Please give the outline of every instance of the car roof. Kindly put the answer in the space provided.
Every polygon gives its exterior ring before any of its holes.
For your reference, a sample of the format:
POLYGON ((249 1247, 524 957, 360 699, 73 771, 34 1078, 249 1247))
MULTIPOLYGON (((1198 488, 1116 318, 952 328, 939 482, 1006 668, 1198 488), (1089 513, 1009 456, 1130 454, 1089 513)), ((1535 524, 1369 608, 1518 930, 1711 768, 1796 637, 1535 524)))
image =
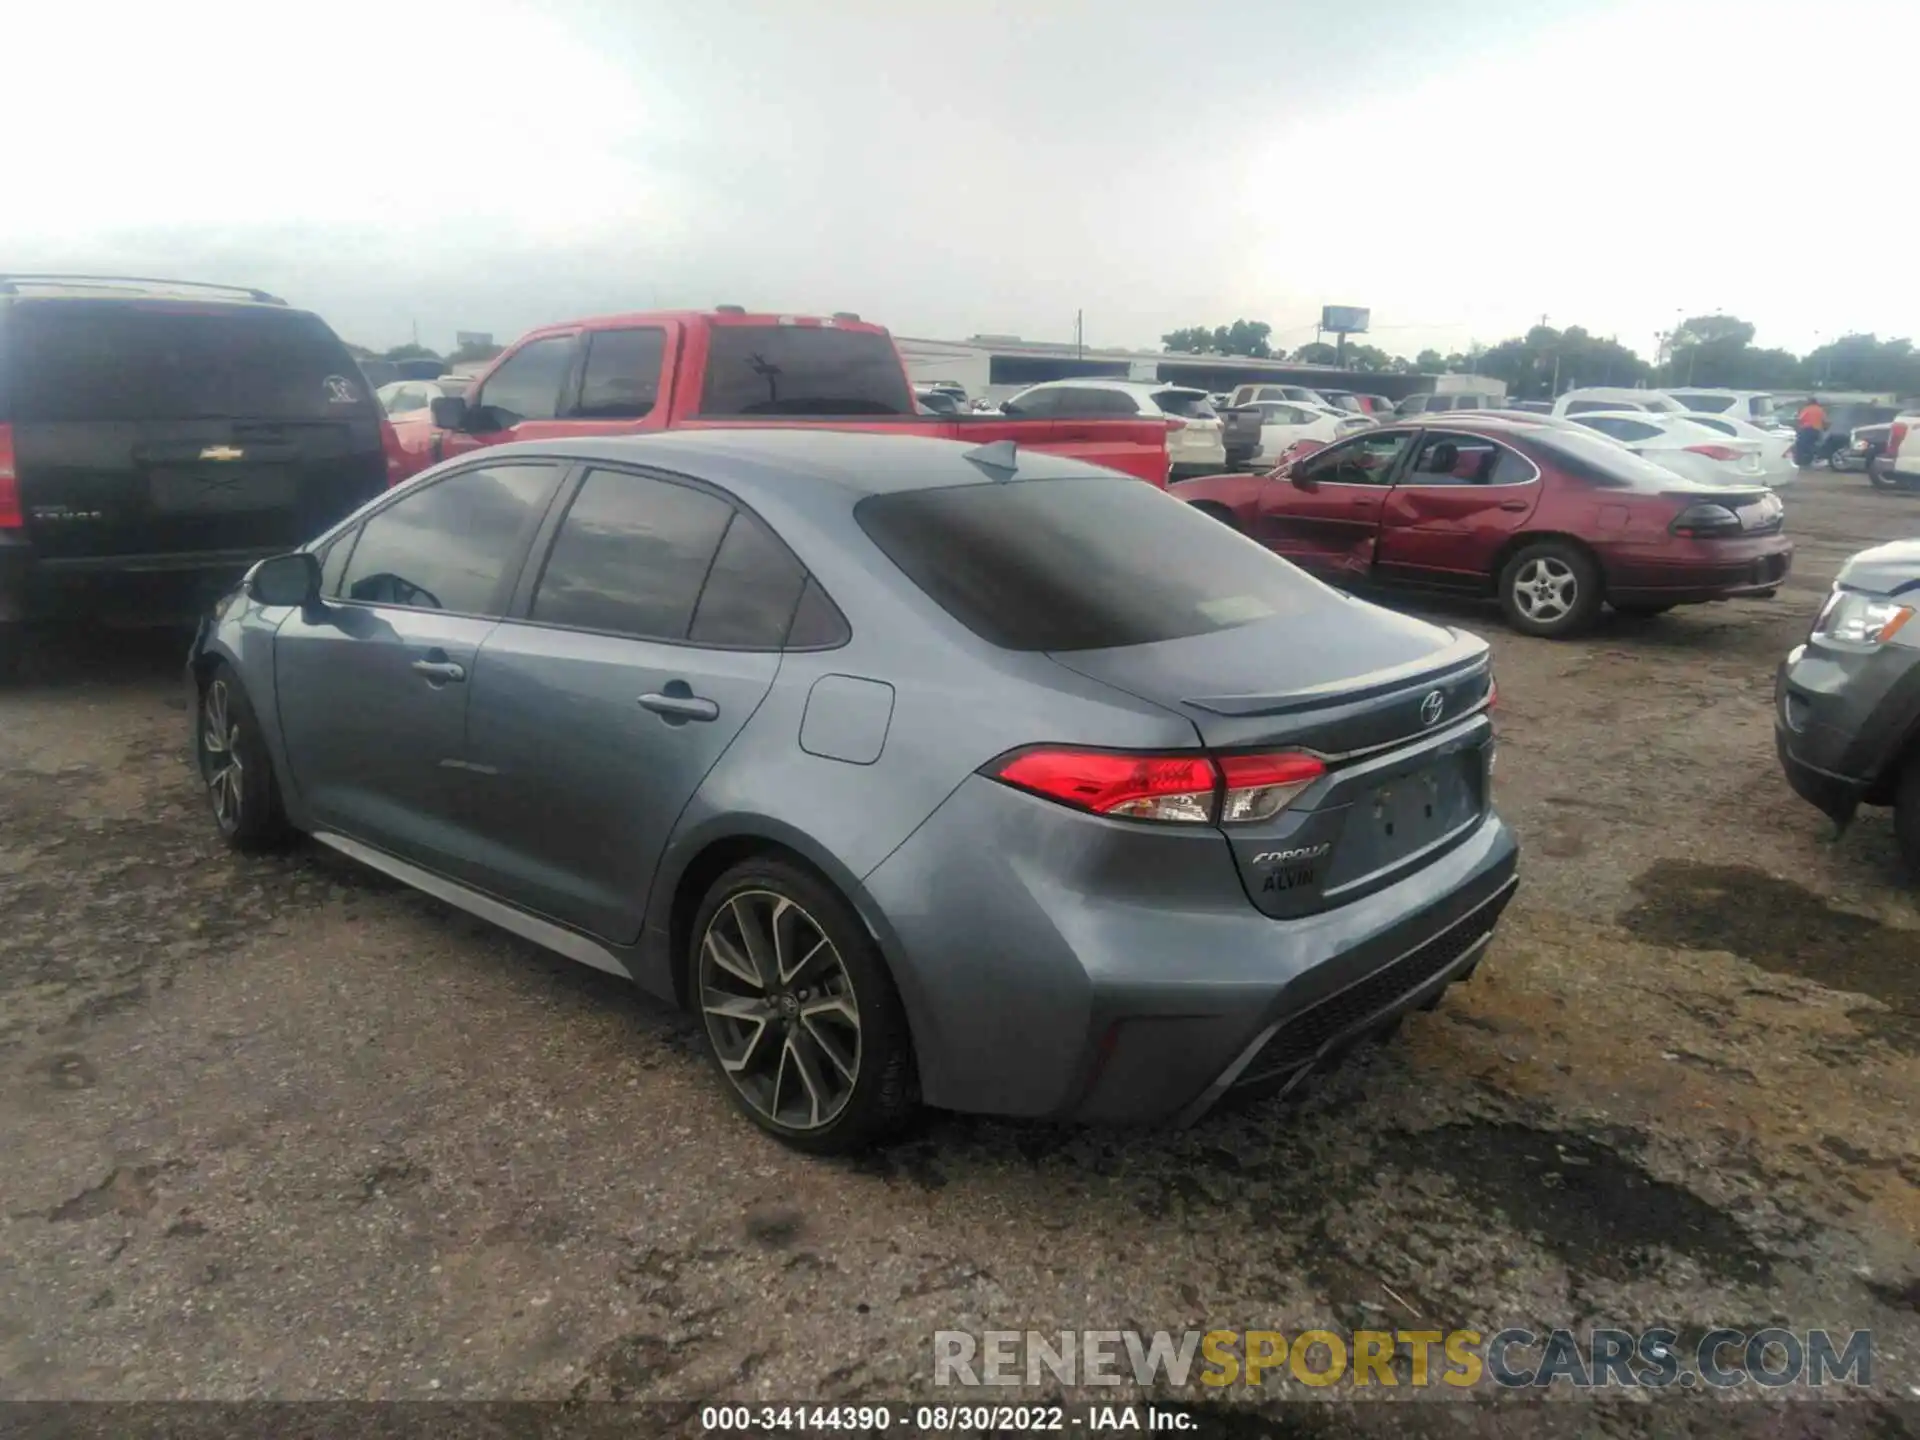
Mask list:
POLYGON ((1029 390, 1057 386, 1070 386, 1144 393, 1163 393, 1169 391, 1183 391, 1200 395, 1209 393, 1202 387, 1175 381, 1142 381, 1105 377, 1071 377, 1062 379, 1042 381, 1026 387, 1029 390))
MULTIPOLYGON (((980 444, 923 437, 809 428, 746 427, 658 432, 649 435, 559 438, 488 447, 481 453, 491 459, 536 456, 651 467, 719 485, 744 499, 794 500, 796 479, 852 497, 997 482, 998 476, 969 457, 984 448, 980 444)), ((1138 481, 1113 471, 1039 450, 1016 448, 1014 480, 1091 478, 1138 481)))

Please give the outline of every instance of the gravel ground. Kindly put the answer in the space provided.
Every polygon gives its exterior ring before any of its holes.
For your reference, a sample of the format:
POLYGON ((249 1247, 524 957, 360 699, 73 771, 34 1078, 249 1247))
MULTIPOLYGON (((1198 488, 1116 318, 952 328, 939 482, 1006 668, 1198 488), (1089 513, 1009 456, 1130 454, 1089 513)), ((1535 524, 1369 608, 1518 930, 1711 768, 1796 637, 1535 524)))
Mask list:
MULTIPOLYGON (((756 1136, 725 1105, 688 1024, 618 985, 311 849, 268 861, 235 858, 218 846, 187 768, 176 640, 109 636, 57 647, 0 704, 0 1219, 0 1398, 894 1399, 927 1392, 934 1329, 1472 1326, 1872 1327, 1876 1400, 1848 1411, 1898 1435, 1920 1376, 1920 927, 1884 813, 1868 813, 1840 844, 1779 778, 1770 736, 1771 667, 1803 632, 1839 559, 1867 543, 1920 531, 1920 500, 1823 474, 1789 494, 1797 572, 1776 600, 1695 608, 1557 645, 1508 635, 1489 611, 1446 614, 1494 636, 1502 691, 1497 801, 1523 839, 1523 887, 1478 975, 1292 1102, 1215 1117, 1186 1132, 1126 1134, 931 1116, 905 1144, 859 1164, 808 1161, 756 1136)), ((1647 1406, 1606 1411, 1606 1428, 1644 1431, 1647 1406)), ((1325 1412, 1288 1433, 1334 1434, 1325 1412)))

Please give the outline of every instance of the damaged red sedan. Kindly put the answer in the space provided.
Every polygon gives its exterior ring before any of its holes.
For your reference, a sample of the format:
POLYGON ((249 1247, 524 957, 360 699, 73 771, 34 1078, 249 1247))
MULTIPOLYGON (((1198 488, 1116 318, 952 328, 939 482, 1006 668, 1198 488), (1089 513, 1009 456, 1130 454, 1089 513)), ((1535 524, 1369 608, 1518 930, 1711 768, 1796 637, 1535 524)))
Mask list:
POLYGON ((1626 613, 1655 614, 1678 605, 1774 593, 1790 569, 1793 546, 1783 533, 1783 505, 1763 486, 1706 485, 1682 478, 1604 437, 1515 420, 1449 415, 1444 425, 1403 424, 1375 429, 1322 448, 1292 452, 1270 473, 1209 476, 1174 484, 1170 492, 1331 583, 1343 586, 1397 585, 1497 598, 1511 626, 1525 633, 1558 638, 1590 626, 1604 604, 1626 613))

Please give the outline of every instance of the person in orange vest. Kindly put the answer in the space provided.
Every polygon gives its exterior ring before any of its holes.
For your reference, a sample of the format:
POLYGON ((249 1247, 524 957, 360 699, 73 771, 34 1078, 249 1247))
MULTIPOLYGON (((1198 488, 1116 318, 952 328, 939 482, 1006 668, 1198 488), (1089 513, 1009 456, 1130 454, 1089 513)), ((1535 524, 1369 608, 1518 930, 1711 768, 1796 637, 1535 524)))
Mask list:
POLYGON ((1799 469, 1808 469, 1814 464, 1828 423, 1825 410, 1814 397, 1809 397, 1796 418, 1795 464, 1799 469))

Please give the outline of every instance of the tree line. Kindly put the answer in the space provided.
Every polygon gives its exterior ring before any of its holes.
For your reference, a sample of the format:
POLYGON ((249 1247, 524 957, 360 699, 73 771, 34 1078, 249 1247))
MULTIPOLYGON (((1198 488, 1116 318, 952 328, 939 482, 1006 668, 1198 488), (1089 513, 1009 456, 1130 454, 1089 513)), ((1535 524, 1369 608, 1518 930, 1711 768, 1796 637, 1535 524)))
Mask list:
POLYGON ((356 360, 381 359, 396 361, 415 359, 444 360, 450 363, 464 363, 491 359, 501 353, 503 346, 496 344, 462 346, 442 355, 428 347, 413 343, 400 344, 381 352, 356 344, 347 343, 345 347, 356 360))
MULTIPOLYGON (((1429 348, 1408 359, 1370 344, 1349 342, 1344 353, 1346 367, 1368 373, 1475 373, 1501 379, 1515 398, 1548 398, 1573 386, 1616 385, 1692 386, 1780 391, 1814 389, 1920 394, 1920 352, 1905 338, 1882 341, 1874 334, 1850 334, 1803 354, 1754 346, 1755 326, 1737 317, 1717 314, 1689 317, 1663 338, 1661 355, 1651 363, 1613 338, 1596 336, 1577 324, 1560 330, 1544 324, 1490 347, 1478 346, 1446 355, 1429 348)), ((1335 346, 1318 340, 1288 353, 1274 349, 1268 323, 1236 320, 1232 325, 1178 329, 1161 337, 1166 352, 1285 359, 1304 364, 1333 365, 1340 359, 1335 346)))

